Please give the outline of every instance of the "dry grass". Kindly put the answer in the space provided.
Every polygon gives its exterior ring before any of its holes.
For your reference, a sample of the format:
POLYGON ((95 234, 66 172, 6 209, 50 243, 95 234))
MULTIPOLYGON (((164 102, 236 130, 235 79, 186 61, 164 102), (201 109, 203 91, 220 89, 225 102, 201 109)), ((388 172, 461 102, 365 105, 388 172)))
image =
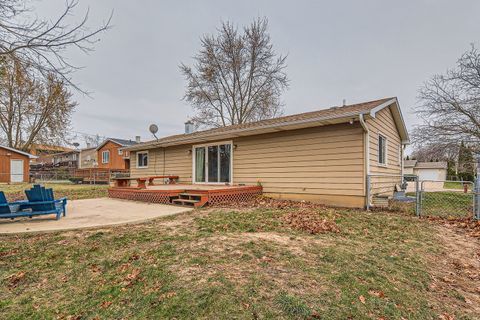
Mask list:
MULTIPOLYGON (((109 194, 107 194, 108 185, 82 185, 66 183, 54 183, 48 184, 42 184, 49 188, 53 188, 56 197, 66 197, 71 200, 95 198, 105 197, 109 194)), ((15 201, 20 200, 25 198, 24 190, 30 188, 33 184, 29 184, 23 183, 25 184, 0 185, 0 191, 3 191, 6 195, 9 201, 15 201)))
MULTIPOLYGON (((0 237, 0 287, 0 312, 3 318, 58 318, 62 319, 127 318, 225 319, 229 318, 304 319, 437 319, 442 316, 460 319, 479 318, 478 308, 472 305, 475 282, 467 281, 475 260, 456 263, 451 251, 461 251, 473 258, 478 242, 462 249, 462 241, 477 241, 458 234, 455 248, 448 246, 444 236, 446 227, 405 215, 377 212, 373 213, 351 210, 336 210, 304 205, 295 208, 281 205, 252 208, 245 206, 239 211, 226 208, 214 208, 187 213, 138 225, 120 226, 92 231, 74 231, 38 235, 4 236, 0 237), (298 228, 290 223, 292 212, 302 210, 311 217, 302 221, 302 225, 321 221, 336 226, 313 234, 306 228, 298 228), (453 279, 443 278, 447 272, 457 272, 453 279)), ((453 234, 456 229, 447 229, 453 234)))

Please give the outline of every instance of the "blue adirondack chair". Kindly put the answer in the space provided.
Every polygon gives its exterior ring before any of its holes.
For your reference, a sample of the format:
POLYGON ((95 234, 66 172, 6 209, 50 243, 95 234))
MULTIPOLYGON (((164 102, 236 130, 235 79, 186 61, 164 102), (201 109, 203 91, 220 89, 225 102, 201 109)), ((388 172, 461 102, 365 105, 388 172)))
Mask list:
POLYGON ((3 191, 0 191, 0 218, 12 218, 16 217, 16 213, 22 204, 28 202, 24 200, 15 202, 8 202, 3 191))
POLYGON ((6 198, 4 194, 4 192, 0 191, 0 215, 7 214, 11 213, 11 211, 9 203, 8 203, 6 198))
MULTIPOLYGON (((35 185, 29 190, 25 190, 26 195, 28 200, 26 201, 14 202, 7 205, 10 212, 0 213, 0 218, 12 218, 26 216, 31 217, 37 215, 41 215, 56 214, 56 220, 60 219, 61 215, 65 216, 66 212, 67 198, 54 199, 53 190, 39 185, 35 185), (15 212, 11 212, 11 205, 19 205, 19 210, 15 212)), ((6 206, 1 207, 6 211, 6 206)))
POLYGON ((47 189, 43 186, 37 184, 33 186, 30 190, 24 190, 28 200, 28 203, 23 203, 20 205, 20 209, 27 212, 34 215, 56 214, 56 220, 60 219, 61 215, 66 216, 66 210, 67 198, 63 198, 55 200, 52 188, 47 189))

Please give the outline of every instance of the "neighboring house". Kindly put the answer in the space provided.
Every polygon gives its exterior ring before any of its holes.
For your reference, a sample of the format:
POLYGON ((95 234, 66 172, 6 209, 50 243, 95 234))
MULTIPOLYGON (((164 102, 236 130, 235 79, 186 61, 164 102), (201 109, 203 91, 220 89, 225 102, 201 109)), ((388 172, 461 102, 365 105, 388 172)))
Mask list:
MULTIPOLYGON (((381 186, 374 183, 371 190, 382 187, 391 195, 402 174, 403 147, 410 141, 397 99, 388 98, 380 100, 288 116, 255 122, 166 137, 158 140, 137 144, 123 149, 131 151, 131 177, 168 174, 179 175, 179 183, 210 184, 229 184, 262 185, 264 194, 280 198, 314 201, 331 205, 350 207, 364 207, 367 203, 366 176, 372 174, 393 176, 398 177, 381 186)), ((186 132, 191 132, 190 124, 186 123, 186 132)))
POLYGON ((80 150, 79 161, 79 168, 82 169, 92 168, 96 167, 98 162, 96 146, 92 148, 88 148, 82 149, 80 150))
POLYGON ((447 176, 447 169, 448 167, 447 162, 420 162, 416 160, 404 160, 404 174, 409 175, 417 175, 420 181, 429 180, 436 180, 441 181, 446 180, 447 176))
POLYGON ((32 144, 29 150, 29 153, 37 157, 31 161, 31 164, 36 165, 53 165, 54 161, 53 159, 53 155, 60 153, 66 152, 73 151, 73 149, 65 147, 52 145, 32 144))
POLYGON ((0 146, 0 183, 14 183, 29 182, 29 168, 30 160, 36 158, 36 157, 28 153, 8 147, 4 146, 0 146))
POLYGON ((140 137, 137 136, 135 141, 113 138, 108 138, 101 144, 96 148, 97 154, 98 168, 113 169, 119 170, 120 169, 130 169, 130 155, 128 150, 122 149, 136 144, 140 142, 140 137))
POLYGON ((80 151, 76 150, 71 150, 73 151, 64 152, 56 154, 53 155, 53 162, 54 166, 58 167, 73 168, 78 168, 80 151))

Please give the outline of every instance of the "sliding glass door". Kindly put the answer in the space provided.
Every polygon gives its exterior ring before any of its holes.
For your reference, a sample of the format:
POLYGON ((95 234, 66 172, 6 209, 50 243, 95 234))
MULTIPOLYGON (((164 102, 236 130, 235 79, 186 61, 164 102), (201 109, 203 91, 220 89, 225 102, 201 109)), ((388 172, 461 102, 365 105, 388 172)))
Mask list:
POLYGON ((216 144, 194 147, 194 175, 195 179, 194 182, 199 183, 231 183, 231 172, 232 148, 230 143, 226 144, 216 144))

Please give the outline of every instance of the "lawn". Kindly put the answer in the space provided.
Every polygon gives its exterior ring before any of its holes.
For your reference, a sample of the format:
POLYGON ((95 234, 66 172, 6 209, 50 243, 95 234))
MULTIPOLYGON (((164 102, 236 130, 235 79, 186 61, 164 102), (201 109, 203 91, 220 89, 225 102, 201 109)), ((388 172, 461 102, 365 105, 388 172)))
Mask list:
MULTIPOLYGON (((83 185, 68 183, 50 183, 45 184, 41 184, 53 189, 56 198, 65 197, 71 200, 105 197, 108 197, 107 190, 109 185, 83 185)), ((26 198, 23 190, 28 189, 33 185, 24 183, 24 184, 0 185, 0 191, 3 191, 6 195, 9 201, 14 201, 26 198)))
POLYGON ((480 316, 472 311, 464 292, 450 284, 446 290, 437 285, 438 273, 447 269, 445 257, 448 251, 440 240, 438 229, 426 221, 411 216, 388 213, 318 208, 265 207, 239 210, 215 208, 204 209, 142 224, 91 230, 32 235, 0 236, 0 318, 17 319, 196 319, 421 319, 436 319, 455 315, 457 319, 474 319, 480 316))
POLYGON ((472 193, 454 192, 422 192, 422 209, 421 214, 424 216, 455 217, 473 217, 473 197, 472 193))
MULTIPOLYGON (((463 190, 464 188, 464 182, 450 181, 446 181, 448 182, 444 182, 444 184, 443 188, 446 189, 459 189, 463 190)), ((466 183, 468 190, 472 190, 473 187, 473 183, 471 182, 466 182, 466 183)))

